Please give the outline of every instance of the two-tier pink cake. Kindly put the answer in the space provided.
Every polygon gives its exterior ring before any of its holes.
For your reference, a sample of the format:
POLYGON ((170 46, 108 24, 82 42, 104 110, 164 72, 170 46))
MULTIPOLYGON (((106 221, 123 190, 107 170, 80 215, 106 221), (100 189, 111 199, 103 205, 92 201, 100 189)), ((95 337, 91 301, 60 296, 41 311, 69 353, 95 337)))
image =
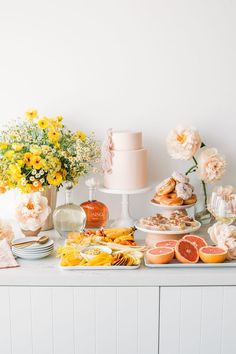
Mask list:
POLYGON ((122 131, 116 131, 108 130, 107 137, 102 147, 102 155, 104 175, 104 186, 109 189, 124 190, 132 190, 141 189, 147 187, 148 180, 147 179, 147 150, 142 147, 142 132, 122 131))

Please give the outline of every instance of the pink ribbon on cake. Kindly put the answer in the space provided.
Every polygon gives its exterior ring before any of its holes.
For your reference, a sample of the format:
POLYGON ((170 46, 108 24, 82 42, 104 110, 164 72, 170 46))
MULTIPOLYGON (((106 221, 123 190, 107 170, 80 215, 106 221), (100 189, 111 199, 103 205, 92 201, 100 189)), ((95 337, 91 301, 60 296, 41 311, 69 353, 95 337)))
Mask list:
POLYGON ((112 129, 109 129, 108 128, 106 137, 102 145, 101 150, 101 159, 103 172, 111 173, 112 169, 112 156, 113 158, 112 149, 113 144, 112 141, 112 129))

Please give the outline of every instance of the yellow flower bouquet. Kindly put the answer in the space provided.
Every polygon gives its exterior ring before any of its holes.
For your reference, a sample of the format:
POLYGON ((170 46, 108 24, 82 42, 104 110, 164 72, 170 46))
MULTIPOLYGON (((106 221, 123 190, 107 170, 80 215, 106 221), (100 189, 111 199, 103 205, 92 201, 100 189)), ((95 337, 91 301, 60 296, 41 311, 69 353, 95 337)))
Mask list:
POLYGON ((90 172, 99 160, 100 156, 100 148, 98 143, 95 138, 93 132, 89 137, 80 131, 72 132, 63 125, 61 116, 50 118, 45 117, 39 118, 36 109, 26 113, 26 119, 21 119, 13 124, 8 126, 0 132, 0 191, 3 192, 9 189, 18 188, 23 192, 28 193, 44 190, 46 186, 55 186, 58 188, 66 181, 70 182, 75 186, 78 182, 80 176, 84 176, 90 172))

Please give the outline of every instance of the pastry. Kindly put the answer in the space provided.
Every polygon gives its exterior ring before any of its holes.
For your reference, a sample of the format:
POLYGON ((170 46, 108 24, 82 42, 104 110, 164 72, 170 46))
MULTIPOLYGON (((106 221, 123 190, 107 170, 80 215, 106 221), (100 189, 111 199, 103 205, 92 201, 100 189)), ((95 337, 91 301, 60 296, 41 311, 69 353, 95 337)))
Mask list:
POLYGON ((197 222, 191 217, 187 214, 186 210, 179 210, 181 211, 176 211, 171 214, 169 218, 165 217, 164 216, 160 214, 156 214, 156 215, 140 219, 139 223, 145 228, 160 231, 178 231, 187 229, 191 227, 197 226, 197 222))
POLYGON ((184 205, 188 205, 195 204, 197 202, 197 198, 196 194, 192 194, 192 196, 188 199, 184 201, 184 205))
POLYGON ((179 206, 183 204, 183 200, 180 196, 179 198, 175 192, 173 192, 168 194, 160 196, 160 204, 167 205, 175 206, 179 206))
POLYGON ((156 188, 156 193, 152 201, 155 203, 162 205, 175 206, 188 205, 196 203, 196 195, 193 195, 194 188, 189 182, 189 178, 177 172, 173 172, 172 177, 166 179, 159 184, 156 188))
POLYGON ((163 181, 156 187, 156 191, 157 195, 162 196, 160 195, 165 195, 174 191, 176 184, 175 180, 172 178, 168 178, 163 181))
POLYGON ((172 174, 172 178, 178 183, 189 183, 189 177, 186 176, 178 172, 174 171, 172 174))
POLYGON ((177 197, 182 198, 182 200, 187 200, 192 197, 193 191, 190 185, 185 183, 178 183, 176 186, 175 190, 177 195, 177 197))

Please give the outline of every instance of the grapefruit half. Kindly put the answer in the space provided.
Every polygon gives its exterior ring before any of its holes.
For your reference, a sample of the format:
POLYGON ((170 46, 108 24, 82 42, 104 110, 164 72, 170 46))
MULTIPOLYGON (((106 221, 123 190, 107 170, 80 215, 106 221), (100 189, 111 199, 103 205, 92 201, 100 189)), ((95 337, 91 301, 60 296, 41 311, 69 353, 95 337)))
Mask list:
POLYGON ((176 240, 161 240, 163 241, 158 241, 155 246, 156 247, 169 247, 174 249, 178 241, 176 240))
POLYGON ((182 238, 189 241, 192 243, 196 246, 198 250, 203 247, 206 246, 208 246, 207 242, 202 237, 195 235, 186 235, 182 238))
POLYGON ((212 246, 206 246, 201 248, 200 248, 199 252, 200 258, 204 263, 221 263, 225 261, 227 256, 227 251, 221 248, 212 246))
POLYGON ((156 248, 149 249, 146 253, 146 257, 149 263, 154 264, 166 264, 170 262, 174 257, 174 249, 170 247, 154 247, 156 248))
POLYGON ((197 263, 199 259, 199 255, 198 248, 191 242, 185 239, 180 239, 182 240, 179 240, 175 247, 175 254, 178 261, 182 263, 197 263))

